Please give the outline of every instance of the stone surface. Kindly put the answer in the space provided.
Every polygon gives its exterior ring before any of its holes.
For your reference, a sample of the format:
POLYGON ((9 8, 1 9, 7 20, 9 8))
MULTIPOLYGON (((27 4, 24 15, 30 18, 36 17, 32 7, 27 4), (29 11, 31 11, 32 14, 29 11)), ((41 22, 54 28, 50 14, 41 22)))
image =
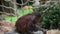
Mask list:
POLYGON ((43 32, 41 31, 36 31, 38 32, 33 32, 33 34, 43 34, 43 32))
POLYGON ((4 34, 5 33, 0 31, 0 34, 4 34))

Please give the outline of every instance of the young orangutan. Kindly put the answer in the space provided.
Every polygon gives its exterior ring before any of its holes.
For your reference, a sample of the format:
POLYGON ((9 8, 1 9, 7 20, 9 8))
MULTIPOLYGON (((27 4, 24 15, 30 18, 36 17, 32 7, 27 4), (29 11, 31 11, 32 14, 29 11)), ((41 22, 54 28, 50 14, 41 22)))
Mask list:
POLYGON ((22 34, 34 34, 31 32, 40 30, 43 31, 45 34, 45 31, 41 28, 36 25, 41 19, 40 20, 41 14, 39 13, 31 13, 33 14, 29 14, 21 17, 17 20, 15 25, 16 27, 16 31, 22 34))

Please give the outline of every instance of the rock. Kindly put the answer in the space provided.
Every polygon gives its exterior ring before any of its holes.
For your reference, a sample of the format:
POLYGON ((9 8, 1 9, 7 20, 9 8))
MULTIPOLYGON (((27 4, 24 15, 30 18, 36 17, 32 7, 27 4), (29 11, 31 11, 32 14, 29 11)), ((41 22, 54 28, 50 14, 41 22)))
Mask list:
POLYGON ((34 1, 33 5, 35 8, 39 8, 40 6, 40 2, 39 1, 41 0, 32 0, 34 1))
POLYGON ((41 31, 35 31, 37 32, 33 32, 33 34, 43 34, 43 32, 41 31))
POLYGON ((4 34, 4 32, 0 31, 0 34, 4 34))
POLYGON ((49 30, 48 29, 47 34, 60 34, 60 31, 58 30, 49 30))
POLYGON ((14 24, 10 23, 12 22, 6 21, 1 21, 0 24, 0 30, 4 32, 12 31, 13 29, 14 28, 15 28, 14 24))
POLYGON ((26 10, 27 9, 32 9, 34 7, 30 6, 25 6, 22 8, 26 10))
POLYGON ((20 33, 14 32, 6 32, 3 34, 18 34, 20 33))

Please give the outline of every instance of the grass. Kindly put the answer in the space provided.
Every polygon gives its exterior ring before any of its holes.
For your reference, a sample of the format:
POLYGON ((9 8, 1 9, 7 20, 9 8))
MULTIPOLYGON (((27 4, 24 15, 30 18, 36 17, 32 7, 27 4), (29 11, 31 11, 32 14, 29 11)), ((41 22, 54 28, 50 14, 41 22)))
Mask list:
MULTIPOLYGON (((31 9, 21 10, 23 9, 19 8, 18 7, 19 13, 20 18, 22 16, 33 12, 33 10, 31 9)), ((14 23, 14 25, 17 20, 19 18, 16 16, 5 16, 5 19, 14 23)))

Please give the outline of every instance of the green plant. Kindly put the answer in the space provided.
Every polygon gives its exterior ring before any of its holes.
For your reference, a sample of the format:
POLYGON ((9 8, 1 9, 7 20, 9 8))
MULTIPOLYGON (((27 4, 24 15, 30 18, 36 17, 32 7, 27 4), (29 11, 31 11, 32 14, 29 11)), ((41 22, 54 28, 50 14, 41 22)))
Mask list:
MULTIPOLYGON (((58 29, 56 28, 60 29, 59 26, 60 28, 60 7, 58 6, 53 6, 55 7, 51 7, 41 15, 42 17, 41 16, 42 19, 40 23, 39 24, 40 26, 46 29, 58 29)), ((40 7, 38 11, 42 12, 41 13, 47 8, 43 7, 41 9, 40 7)))

